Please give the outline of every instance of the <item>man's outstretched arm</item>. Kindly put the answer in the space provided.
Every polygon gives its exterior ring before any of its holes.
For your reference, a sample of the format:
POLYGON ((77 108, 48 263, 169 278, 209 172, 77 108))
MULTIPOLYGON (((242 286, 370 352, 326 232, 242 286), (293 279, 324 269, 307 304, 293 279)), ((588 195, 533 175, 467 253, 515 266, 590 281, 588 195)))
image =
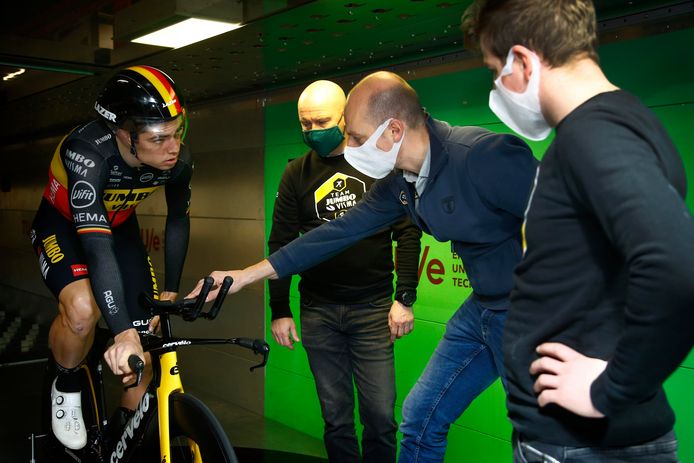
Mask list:
MULTIPOLYGON (((229 294, 236 293, 249 284, 266 279, 277 279, 277 274, 268 260, 265 259, 257 263, 242 270, 214 271, 209 275, 215 280, 212 289, 208 295, 206 301, 210 301, 216 298, 223 280, 227 276, 232 276, 233 283, 229 290, 229 294)), ((200 279, 196 286, 185 298, 191 298, 195 297, 200 293, 204 280, 200 279)))

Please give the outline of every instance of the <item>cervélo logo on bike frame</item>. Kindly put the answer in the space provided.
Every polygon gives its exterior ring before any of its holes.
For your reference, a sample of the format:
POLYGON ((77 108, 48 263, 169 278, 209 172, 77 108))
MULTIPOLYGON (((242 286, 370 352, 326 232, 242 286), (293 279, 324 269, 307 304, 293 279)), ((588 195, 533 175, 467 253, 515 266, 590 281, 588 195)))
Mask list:
POLYGON ((111 455, 109 462, 112 463, 118 463, 124 455, 128 447, 128 440, 133 439, 134 431, 138 429, 146 412, 149 410, 151 394, 145 392, 134 414, 126 425, 123 433, 114 450, 111 455))

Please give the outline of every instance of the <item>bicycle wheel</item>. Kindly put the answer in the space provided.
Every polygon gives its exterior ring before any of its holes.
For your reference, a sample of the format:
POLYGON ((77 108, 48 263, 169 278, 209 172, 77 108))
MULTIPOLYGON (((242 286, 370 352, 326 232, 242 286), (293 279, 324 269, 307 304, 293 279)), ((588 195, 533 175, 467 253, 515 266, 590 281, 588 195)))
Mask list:
POLYGON ((190 439, 198 445, 204 463, 238 463, 234 450, 218 420, 204 403, 190 394, 175 393, 170 396, 170 429, 172 456, 172 463, 189 463, 193 461, 192 454, 188 444, 190 439))

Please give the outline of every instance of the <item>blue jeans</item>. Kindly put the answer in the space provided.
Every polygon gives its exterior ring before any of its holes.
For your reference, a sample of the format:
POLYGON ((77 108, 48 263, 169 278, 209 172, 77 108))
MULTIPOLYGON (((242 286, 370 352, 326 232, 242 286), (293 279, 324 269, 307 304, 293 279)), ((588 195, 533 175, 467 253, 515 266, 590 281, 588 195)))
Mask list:
POLYGON ((514 452, 513 459, 514 463, 620 463, 624 462, 659 463, 678 463, 677 450, 677 440, 674 432, 670 431, 664 435, 651 441, 637 445, 622 447, 574 447, 560 446, 531 441, 525 441, 522 437, 515 434, 513 440, 514 452))
POLYGON ((473 400, 500 376, 504 379, 502 348, 502 335, 509 302, 507 298, 486 302, 473 294, 462 305, 447 323, 445 333, 420 377, 403 404, 403 419, 400 429, 403 435, 398 463, 421 462, 442 462, 445 454, 449 427, 464 411, 473 400))
POLYGON ((372 303, 353 305, 314 303, 304 298, 301 305, 302 342, 308 356, 309 364, 315 380, 325 426, 324 439, 329 462, 352 463, 362 461, 369 463, 394 463, 396 456, 396 437, 397 425, 394 417, 395 385, 394 357, 388 324, 388 315, 392 302, 389 297, 372 303), (364 428, 362 436, 362 458, 356 436, 354 420, 354 391, 353 380, 356 385, 360 418, 364 428))

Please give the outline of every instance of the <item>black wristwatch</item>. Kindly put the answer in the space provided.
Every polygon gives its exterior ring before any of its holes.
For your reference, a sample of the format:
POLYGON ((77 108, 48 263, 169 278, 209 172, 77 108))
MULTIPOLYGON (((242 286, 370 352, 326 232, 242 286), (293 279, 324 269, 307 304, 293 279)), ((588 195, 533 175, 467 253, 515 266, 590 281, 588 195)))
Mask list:
POLYGON ((416 301, 416 291, 398 291, 395 296, 395 300, 408 307, 412 307, 416 301))

